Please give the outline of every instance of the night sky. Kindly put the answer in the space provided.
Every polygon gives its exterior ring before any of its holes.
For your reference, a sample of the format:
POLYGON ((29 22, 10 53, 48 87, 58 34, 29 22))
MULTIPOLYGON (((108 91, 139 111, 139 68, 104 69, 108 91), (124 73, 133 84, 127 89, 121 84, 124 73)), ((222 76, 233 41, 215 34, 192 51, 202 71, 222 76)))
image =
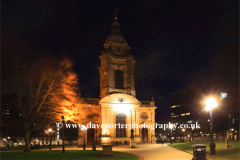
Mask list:
POLYGON ((99 75, 98 68, 100 64, 100 60, 98 57, 103 49, 103 45, 107 37, 111 31, 111 25, 114 20, 113 14, 115 6, 118 11, 117 15, 120 26, 120 30, 131 48, 131 52, 137 61, 135 71, 136 95, 139 100, 150 100, 151 96, 154 96, 157 108, 156 113, 156 120, 166 119, 170 117, 170 101, 169 97, 171 93, 184 88, 192 81, 192 77, 203 70, 208 70, 212 68, 211 63, 214 59, 214 55, 222 46, 222 44, 238 42, 238 1, 232 0, 188 0, 190 1, 172 0, 141 1, 133 0, 112 1, 92 0, 71 0, 73 1, 61 0, 54 1, 48 0, 31 0, 27 1, 19 0, 2 0, 2 25, 1 29, 2 39, 2 76, 7 76, 10 67, 12 57, 16 54, 30 54, 32 53, 42 55, 48 54, 55 55, 67 54, 74 59, 74 69, 79 76, 80 90, 82 97, 98 98, 100 94, 99 87, 99 75))

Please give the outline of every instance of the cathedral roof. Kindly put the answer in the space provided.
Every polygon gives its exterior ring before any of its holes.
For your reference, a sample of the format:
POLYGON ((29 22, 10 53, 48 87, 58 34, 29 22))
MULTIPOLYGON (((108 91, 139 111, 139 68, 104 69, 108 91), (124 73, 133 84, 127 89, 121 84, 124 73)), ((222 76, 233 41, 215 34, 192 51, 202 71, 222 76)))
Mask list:
POLYGON ((118 23, 116 19, 115 20, 112 24, 112 29, 111 33, 107 38, 105 42, 106 43, 110 41, 121 43, 127 43, 127 41, 125 39, 122 35, 120 29, 119 31, 120 25, 119 23, 118 23))

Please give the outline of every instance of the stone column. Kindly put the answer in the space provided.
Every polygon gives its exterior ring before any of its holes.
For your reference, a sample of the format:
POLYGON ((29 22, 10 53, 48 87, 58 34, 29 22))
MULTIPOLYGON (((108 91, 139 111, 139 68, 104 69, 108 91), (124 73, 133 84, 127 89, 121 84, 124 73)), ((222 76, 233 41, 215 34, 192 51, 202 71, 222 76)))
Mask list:
MULTIPOLYGON (((151 129, 151 143, 155 143, 155 137, 154 139, 155 135, 155 127, 152 131, 151 129)), ((152 119, 152 124, 156 125, 155 124, 155 112, 153 112, 151 113, 152 117, 151 115, 152 119)))
MULTIPOLYGON (((133 131, 134 129, 134 133, 136 131, 134 127, 134 121, 136 123, 135 119, 136 115, 134 114, 136 114, 135 110, 131 110, 131 117, 132 121, 131 122, 133 126, 132 127, 133 131)), ((134 134, 135 136, 135 133, 134 134)))
MULTIPOLYGON (((111 119, 109 115, 110 114, 110 110, 109 109, 105 109, 105 124, 111 125, 110 124, 110 119, 111 119)), ((107 135, 110 135, 110 128, 109 128, 105 126, 105 133, 103 134, 107 133, 107 135)))
MULTIPOLYGON (((106 122, 106 118, 105 120, 106 114, 106 110, 105 109, 101 109, 101 114, 102 124, 104 124, 105 126, 106 122)), ((106 134, 105 133, 105 128, 102 128, 102 135, 106 134)))
POLYGON ((139 110, 136 110, 136 123, 138 126, 138 128, 136 128, 135 135, 136 136, 140 136, 139 124, 140 122, 140 115, 139 110))

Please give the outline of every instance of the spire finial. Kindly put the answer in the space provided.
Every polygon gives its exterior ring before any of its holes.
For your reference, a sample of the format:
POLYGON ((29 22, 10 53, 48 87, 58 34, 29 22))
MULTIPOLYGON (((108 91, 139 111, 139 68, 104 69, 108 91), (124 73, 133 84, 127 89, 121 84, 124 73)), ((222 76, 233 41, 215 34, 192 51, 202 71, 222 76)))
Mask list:
POLYGON ((113 8, 115 9, 115 12, 113 13, 115 21, 116 19, 117 21, 117 16, 116 15, 118 11, 117 12, 117 8, 113 8))

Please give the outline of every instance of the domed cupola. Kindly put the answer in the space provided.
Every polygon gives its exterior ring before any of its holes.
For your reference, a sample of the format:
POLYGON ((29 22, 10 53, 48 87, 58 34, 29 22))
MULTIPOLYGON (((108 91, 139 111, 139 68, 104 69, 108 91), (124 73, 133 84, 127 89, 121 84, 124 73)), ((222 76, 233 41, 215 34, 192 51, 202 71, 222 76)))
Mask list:
POLYGON ((115 18, 115 20, 112 24, 112 29, 111 33, 107 38, 105 42, 106 43, 110 42, 110 41, 114 42, 123 43, 127 43, 127 42, 123 36, 122 35, 120 29, 119 31, 120 25, 119 23, 118 23, 116 15, 115 16, 114 20, 115 18))

